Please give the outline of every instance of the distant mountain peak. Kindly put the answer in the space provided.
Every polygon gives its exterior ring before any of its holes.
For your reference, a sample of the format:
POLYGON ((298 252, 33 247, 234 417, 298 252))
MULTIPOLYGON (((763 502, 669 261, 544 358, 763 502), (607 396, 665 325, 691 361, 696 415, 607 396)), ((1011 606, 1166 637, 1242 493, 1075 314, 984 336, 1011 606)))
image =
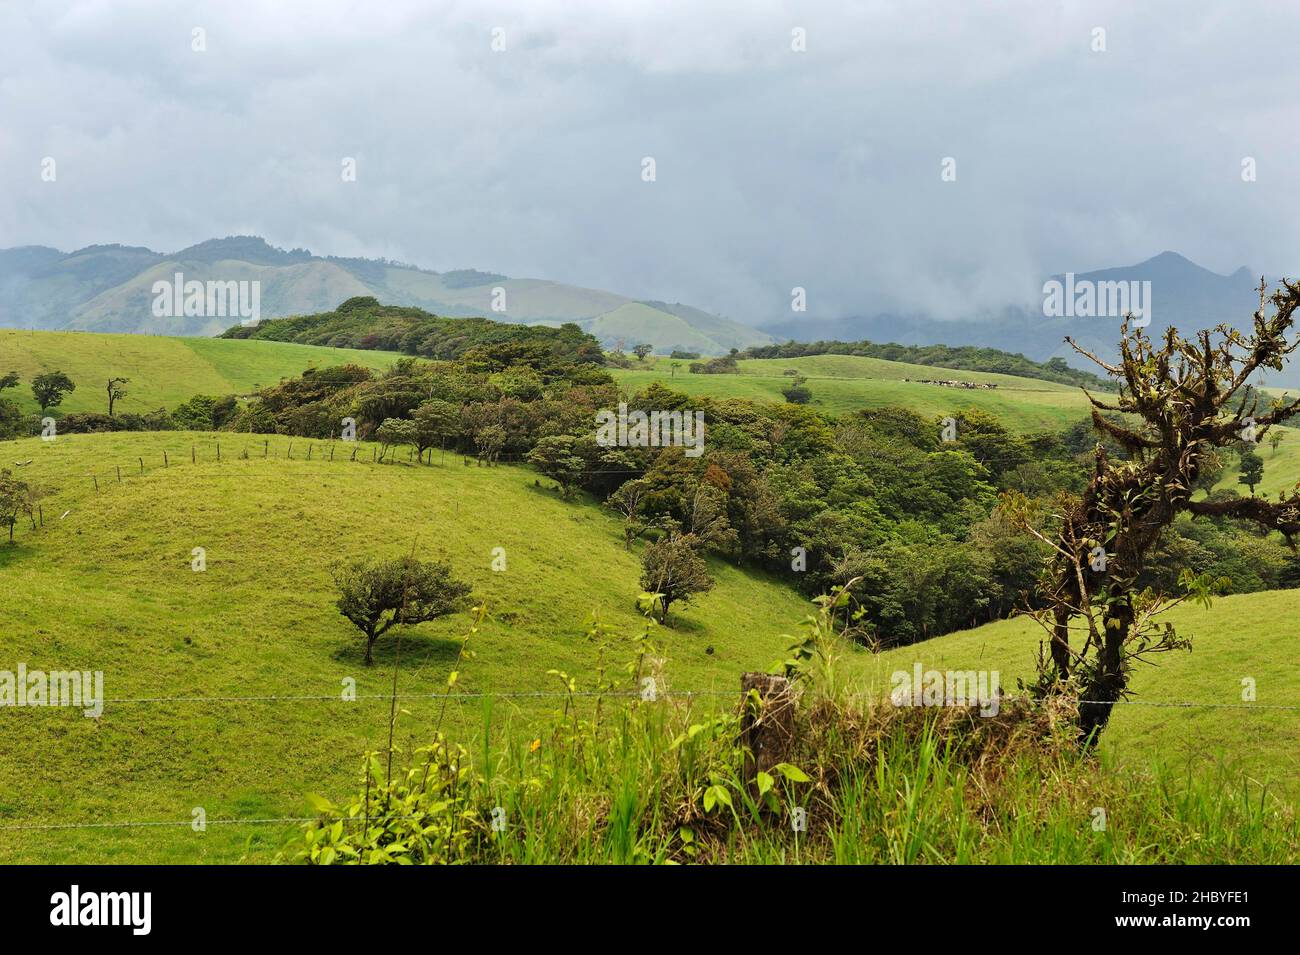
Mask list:
POLYGON ((247 235, 237 235, 207 240, 174 253, 171 258, 195 261, 212 262, 224 260, 240 260, 262 265, 282 265, 308 261, 314 258, 310 250, 303 248, 286 250, 270 245, 261 236, 247 235))

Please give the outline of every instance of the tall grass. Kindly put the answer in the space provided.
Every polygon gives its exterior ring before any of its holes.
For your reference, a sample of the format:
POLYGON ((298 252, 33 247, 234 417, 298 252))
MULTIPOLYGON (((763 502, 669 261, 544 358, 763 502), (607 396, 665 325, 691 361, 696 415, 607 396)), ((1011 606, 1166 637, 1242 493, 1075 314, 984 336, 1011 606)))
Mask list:
MULTIPOLYGON (((438 744, 441 772, 432 776, 455 784, 397 790, 391 804, 359 821, 359 802, 323 808, 323 820, 305 827, 283 858, 305 861, 378 861, 544 864, 713 863, 739 864, 1282 863, 1300 858, 1300 820, 1294 807, 1242 775, 1181 773, 1160 763, 1139 771, 1077 747, 1070 700, 1006 701, 995 716, 980 716, 978 709, 898 707, 858 693, 836 678, 823 645, 808 665, 796 668, 798 699, 794 737, 778 765, 757 766, 739 743, 742 717, 751 700, 729 707, 669 698, 650 702, 622 697, 595 701, 581 713, 573 701, 535 736, 516 727, 495 734, 506 742, 493 750, 490 708, 486 710, 477 766, 466 769, 468 751, 438 744), (437 834, 459 826, 461 839, 427 842, 404 837, 408 815, 437 834)), ((821 645, 829 628, 813 619, 814 642, 821 645)), ((372 769, 369 792, 383 790, 372 769)))

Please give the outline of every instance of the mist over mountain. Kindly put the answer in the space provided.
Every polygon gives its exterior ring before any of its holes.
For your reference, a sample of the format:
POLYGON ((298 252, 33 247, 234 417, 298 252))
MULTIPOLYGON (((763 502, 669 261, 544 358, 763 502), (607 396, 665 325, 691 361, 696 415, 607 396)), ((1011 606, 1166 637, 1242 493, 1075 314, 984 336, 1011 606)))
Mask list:
MULTIPOLYGON (((154 314, 155 282, 173 283, 178 272, 187 281, 258 282, 262 319, 327 312, 353 296, 372 296, 387 304, 416 306, 447 317, 484 317, 527 324, 575 323, 609 347, 648 342, 661 354, 677 349, 709 355, 782 341, 859 341, 984 346, 1022 354, 1038 362, 1060 356, 1076 367, 1092 367, 1063 342, 1067 335, 1102 357, 1115 356, 1122 312, 1098 302, 1092 314, 1048 315, 1042 300, 973 311, 959 319, 939 318, 928 310, 867 312, 857 317, 830 320, 803 313, 759 329, 682 303, 635 299, 618 293, 536 278, 513 278, 497 272, 463 269, 439 272, 392 260, 317 255, 304 248, 280 249, 253 235, 206 240, 168 255, 135 245, 94 245, 69 253, 38 245, 0 250, 0 327, 202 336, 219 334, 233 323, 230 315, 154 314)), ((1257 305, 1259 276, 1244 266, 1227 275, 1213 272, 1170 250, 1135 265, 1046 277, 1073 288, 1126 286, 1149 311, 1151 335, 1172 324, 1186 333, 1222 323, 1244 325, 1257 305)), ((1289 370, 1270 379, 1272 384, 1300 384, 1300 373, 1289 370)))
MULTIPOLYGON (((920 310, 909 313, 884 312, 834 320, 797 316, 762 328, 778 339, 894 342, 907 345, 947 344, 984 346, 1020 353, 1038 362, 1060 356, 1077 368, 1096 369, 1063 341, 1067 335, 1102 358, 1116 357, 1122 314, 1048 315, 1041 301, 1009 305, 999 311, 980 311, 960 320, 939 319, 920 310)), ((1206 269, 1175 252, 1166 251, 1135 265, 1074 273, 1071 280, 1074 288, 1099 287, 1104 283, 1136 283, 1139 291, 1149 282, 1151 322, 1146 333, 1154 335, 1171 325, 1186 333, 1223 324, 1248 328, 1258 303, 1258 286, 1261 276, 1244 266, 1225 276, 1206 269)), ((1300 373, 1293 367, 1269 378, 1269 384, 1300 384, 1300 373)), ((1044 279, 1067 284, 1065 272, 1044 279)), ((1277 277, 1264 277, 1272 289, 1277 277)))
POLYGON ((447 317, 481 316, 529 324, 576 323, 609 346, 647 342, 663 353, 678 348, 712 355, 773 340, 761 331, 684 304, 636 300, 618 293, 541 279, 518 278, 472 269, 437 272, 390 260, 318 256, 305 249, 280 250, 255 235, 208 240, 170 254, 120 245, 96 245, 68 253, 49 247, 31 246, 0 250, 0 327, 202 336, 217 334, 233 324, 229 315, 154 314, 155 282, 173 283, 178 272, 185 282, 257 282, 262 319, 329 311, 348 298, 371 295, 388 304, 417 306, 447 317))

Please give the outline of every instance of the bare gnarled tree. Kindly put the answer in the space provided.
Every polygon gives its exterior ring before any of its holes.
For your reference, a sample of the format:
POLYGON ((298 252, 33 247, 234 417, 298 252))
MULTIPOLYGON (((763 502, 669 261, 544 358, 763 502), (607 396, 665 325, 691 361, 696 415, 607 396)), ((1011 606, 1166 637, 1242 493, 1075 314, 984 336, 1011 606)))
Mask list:
POLYGON ((1225 446, 1262 440, 1270 428, 1300 413, 1300 398, 1274 400, 1261 412, 1261 394, 1249 384, 1259 370, 1279 370, 1300 344, 1293 331, 1293 317, 1300 300, 1300 284, 1285 280, 1270 297, 1261 279, 1260 305, 1248 334, 1224 324, 1185 339, 1171 326, 1159 345, 1124 321, 1119 364, 1109 364, 1067 338, 1068 343, 1119 382, 1118 397, 1105 401, 1090 394, 1094 427, 1128 452, 1129 460, 1113 460, 1100 443, 1095 450, 1095 473, 1082 497, 1063 497, 1051 523, 1043 526, 1027 498, 1013 491, 1002 496, 1003 514, 1053 547, 1053 557, 1039 585, 1037 608, 1030 611, 1049 633, 1050 657, 1041 663, 1040 689, 1048 690, 1071 679, 1078 688, 1081 737, 1093 741, 1108 722, 1114 703, 1124 697, 1132 664, 1154 653, 1190 646, 1157 616, 1188 597, 1207 600, 1216 582, 1184 571, 1181 582, 1186 592, 1176 597, 1138 589, 1137 581, 1149 553, 1179 514, 1246 519, 1265 529, 1280 531, 1291 547, 1300 529, 1300 492, 1271 501, 1259 496, 1194 499, 1197 479, 1225 446), (1071 645, 1071 631, 1083 631, 1082 646, 1071 645))

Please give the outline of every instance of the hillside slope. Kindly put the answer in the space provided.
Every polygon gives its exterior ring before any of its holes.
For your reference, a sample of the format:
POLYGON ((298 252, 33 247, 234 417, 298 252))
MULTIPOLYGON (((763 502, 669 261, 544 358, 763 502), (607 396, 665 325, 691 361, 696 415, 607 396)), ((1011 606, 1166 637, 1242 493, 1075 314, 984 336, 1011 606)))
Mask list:
POLYGON ((943 416, 971 406, 996 414, 1011 430, 1029 432, 1061 428, 1084 418, 1088 412, 1087 399, 1079 388, 1031 379, 989 373, 961 371, 854 356, 825 355, 790 359, 759 359, 739 361, 740 374, 691 374, 686 361, 651 359, 627 369, 610 369, 622 386, 634 391, 656 382, 685 393, 783 402, 782 390, 792 381, 787 370, 807 377, 814 408, 837 414, 890 405, 905 407, 927 416, 943 416), (996 389, 966 389, 926 383, 935 379, 997 384, 996 389))
MULTIPOLYGON (((1300 590, 1286 590, 1216 598, 1209 609, 1184 604, 1167 614, 1182 636, 1191 636, 1193 651, 1162 654, 1154 660, 1159 666, 1138 666, 1131 682, 1135 702, 1117 707, 1102 747, 1114 756, 1141 766, 1158 759, 1178 768, 1189 766, 1200 772, 1224 763, 1235 764, 1254 779, 1265 782, 1294 797, 1300 797, 1300 772, 1294 762, 1295 744, 1300 735, 1300 655, 1292 622, 1300 613, 1300 590), (1243 680, 1254 679, 1259 707, 1252 711, 1242 698, 1243 680), (1214 705, 1188 707, 1147 705, 1187 702, 1214 705)), ((1043 630, 1024 618, 1002 621, 879 654, 850 653, 850 669, 865 677, 877 695, 887 695, 893 671, 911 671, 917 662, 926 670, 998 670, 1003 691, 1016 692, 1016 679, 1032 681, 1043 630)))
MULTIPOLYGON (((388 701, 395 666, 400 693, 441 693, 470 619, 462 613, 404 631, 399 661, 395 630, 376 645, 376 666, 362 666, 362 639, 335 609, 329 568, 339 557, 445 554, 493 613, 459 668, 459 691, 525 691, 538 697, 497 700, 490 719, 494 733, 536 731, 536 719, 563 708, 563 683, 547 670, 561 669, 592 689, 599 650, 586 633, 592 612, 613 629, 606 655, 612 669, 635 656, 627 637, 638 632, 638 553, 625 551, 614 515, 566 501, 524 469, 465 467, 455 455, 432 466, 373 465, 368 444, 349 462, 347 446, 309 442, 284 438, 171 432, 30 439, 3 446, 6 457, 33 460, 20 474, 48 488, 42 529, 19 526, 17 547, 0 546, 0 635, 10 667, 102 670, 109 700, 184 697, 180 702, 109 703, 99 721, 66 709, 12 709, 0 723, 0 861, 235 861, 250 837, 252 858, 266 860, 288 826, 214 825, 201 836, 185 825, 137 830, 3 831, 17 824, 189 819, 198 805, 212 818, 288 818, 304 814, 304 792, 350 793, 363 749, 384 747, 388 701), (355 679, 358 700, 345 703, 339 695, 345 679, 355 679), (191 570, 195 547, 206 550, 206 571, 191 570), (491 569, 497 547, 504 548, 506 570, 491 569), (239 700, 204 703, 214 695, 239 700)), ((664 661, 648 664, 674 690, 718 691, 695 704, 733 703, 741 670, 767 667, 782 656, 785 632, 805 614, 809 605, 784 585, 713 561, 717 587, 655 631, 664 661)), ((438 700, 403 698, 399 736, 427 740, 439 718, 438 700)), ((442 726, 470 746, 488 718, 480 700, 452 703, 442 726)))
POLYGON ((0 374, 17 370, 22 380, 17 388, 4 391, 4 397, 16 401, 23 410, 34 413, 39 409, 29 389, 33 375, 60 369, 78 386, 57 409, 61 412, 106 411, 104 388, 109 376, 129 377, 124 409, 143 413, 162 407, 172 408, 196 394, 217 395, 246 393, 301 373, 305 368, 355 363, 381 371, 401 356, 390 353, 266 341, 166 337, 123 334, 101 334, 0 329, 0 374))

